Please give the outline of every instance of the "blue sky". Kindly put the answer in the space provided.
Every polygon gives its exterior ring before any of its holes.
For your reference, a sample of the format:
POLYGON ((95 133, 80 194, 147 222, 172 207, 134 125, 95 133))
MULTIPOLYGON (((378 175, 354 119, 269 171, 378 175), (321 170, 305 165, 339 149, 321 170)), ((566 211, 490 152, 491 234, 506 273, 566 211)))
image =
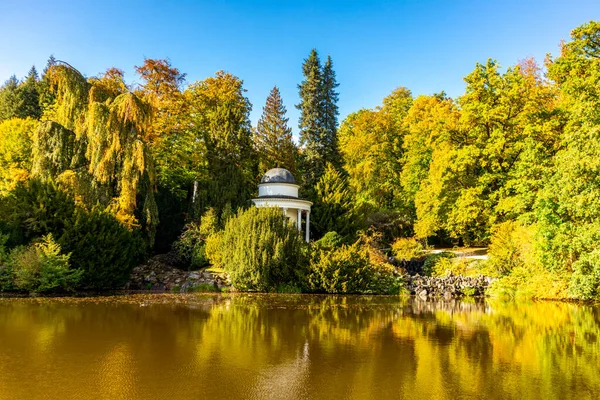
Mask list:
POLYGON ((247 94, 253 105, 252 122, 257 122, 269 90, 275 85, 280 87, 292 128, 297 132, 298 112, 293 105, 299 102, 297 84, 302 80, 301 63, 314 46, 323 58, 331 54, 340 86, 340 122, 347 114, 362 108, 376 107, 395 87, 406 86, 416 95, 445 91, 452 97, 460 95, 464 89, 462 77, 472 71, 476 63, 495 57, 505 68, 531 55, 541 63, 546 53, 557 54, 560 40, 569 38, 569 30, 592 19, 600 19, 600 1, 582 0, 556 1, 459 1, 239 1, 68 1, 0 0, 0 82, 14 74, 22 78, 33 63, 41 70, 50 54, 73 65, 86 75, 93 76, 112 66, 124 69, 128 83, 137 81, 132 66, 141 64, 144 58, 167 58, 186 75, 188 83, 208 77, 218 70, 229 71, 244 80, 247 94))

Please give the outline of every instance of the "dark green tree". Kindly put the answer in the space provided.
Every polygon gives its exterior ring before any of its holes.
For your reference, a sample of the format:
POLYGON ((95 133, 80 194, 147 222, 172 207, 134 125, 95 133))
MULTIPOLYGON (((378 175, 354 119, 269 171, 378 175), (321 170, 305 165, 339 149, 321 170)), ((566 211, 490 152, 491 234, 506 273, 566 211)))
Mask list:
POLYGON ((39 119, 43 113, 40 105, 39 84, 39 77, 35 66, 32 66, 27 76, 19 87, 19 95, 21 99, 21 105, 18 114, 20 118, 30 117, 35 119, 39 119))
POLYGON ((271 91, 268 97, 261 117, 257 125, 254 140, 259 159, 259 170, 262 172, 272 168, 278 167, 285 168, 296 174, 296 155, 297 151, 292 139, 292 133, 291 128, 287 125, 289 119, 285 117, 286 113, 286 109, 280 95, 279 89, 275 86, 271 91))
POLYGON ((339 94, 336 89, 339 85, 337 81, 331 57, 329 55, 323 67, 321 81, 321 92, 320 96, 321 110, 320 124, 323 132, 323 157, 326 163, 330 163, 337 168, 341 168, 341 158, 337 135, 339 110, 337 105, 339 94))
POLYGON ((0 89, 0 121, 19 116, 19 110, 22 105, 22 99, 19 92, 19 82, 15 75, 13 75, 8 79, 0 89))
POLYGON ((321 84, 322 80, 322 73, 320 61, 316 49, 312 49, 311 53, 302 66, 304 79, 298 87, 301 101, 297 106, 301 113, 299 121, 300 137, 300 144, 302 148, 301 159, 301 163, 302 177, 306 188, 313 188, 320 177, 323 173, 325 166, 325 161, 323 157, 324 149, 321 109, 322 88, 321 84))

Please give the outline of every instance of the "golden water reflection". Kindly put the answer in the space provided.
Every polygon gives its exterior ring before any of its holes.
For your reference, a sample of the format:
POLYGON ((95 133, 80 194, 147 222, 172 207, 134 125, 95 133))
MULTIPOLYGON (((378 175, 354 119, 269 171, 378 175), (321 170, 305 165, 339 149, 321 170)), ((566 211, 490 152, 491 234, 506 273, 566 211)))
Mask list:
POLYGON ((434 399, 481 398, 583 399, 600 397, 600 307, 550 302, 425 302, 394 297, 347 297, 288 295, 239 295, 216 296, 174 295, 145 295, 83 299, 0 299, 0 399, 187 399, 210 398, 358 399, 417 398, 434 399))

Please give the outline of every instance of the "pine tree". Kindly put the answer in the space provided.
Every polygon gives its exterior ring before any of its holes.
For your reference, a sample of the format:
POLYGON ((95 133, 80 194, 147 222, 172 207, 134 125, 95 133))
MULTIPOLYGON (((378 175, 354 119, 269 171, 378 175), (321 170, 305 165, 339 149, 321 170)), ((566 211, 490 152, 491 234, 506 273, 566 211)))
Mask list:
POLYGON ((321 67, 318 55, 317 50, 313 48, 308 58, 304 61, 303 68, 304 81, 298 86, 301 102, 296 106, 301 112, 299 123, 300 135, 300 144, 302 147, 301 166, 305 187, 309 189, 313 187, 323 173, 325 167, 325 163, 323 157, 323 145, 324 147, 321 111, 322 75, 321 67))
POLYGON ((323 67, 322 75, 320 100, 321 106, 321 119, 320 124, 323 131, 323 157, 326 163, 330 163, 337 168, 341 168, 341 157, 339 149, 338 139, 337 135, 339 110, 337 104, 339 94, 335 91, 339 85, 336 80, 336 76, 330 55, 323 67))
POLYGON ((282 101, 279 90, 276 85, 271 91, 268 97, 261 117, 258 122, 255 134, 255 145, 259 158, 259 168, 261 172, 272 168, 279 167, 285 168, 296 174, 296 149, 292 139, 292 133, 291 129, 287 124, 289 119, 285 117, 286 109, 282 101))
POLYGON ((40 96, 38 88, 39 82, 38 74, 35 66, 32 66, 26 78, 19 87, 19 93, 22 103, 18 113, 21 118, 31 117, 38 120, 41 116, 42 112, 40 105, 40 96))
POLYGON ((0 121, 6 120, 14 117, 18 117, 20 108, 22 104, 22 100, 19 94, 19 82, 15 75, 13 75, 8 79, 0 89, 0 121))

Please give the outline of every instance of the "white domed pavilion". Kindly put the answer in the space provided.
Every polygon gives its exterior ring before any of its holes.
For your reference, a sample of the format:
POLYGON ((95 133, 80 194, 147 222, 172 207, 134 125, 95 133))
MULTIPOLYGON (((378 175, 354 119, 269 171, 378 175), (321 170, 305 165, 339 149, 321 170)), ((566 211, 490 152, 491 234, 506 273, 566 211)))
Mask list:
POLYGON ((259 193, 258 198, 252 199, 253 203, 258 207, 278 207, 282 209, 284 214, 297 225, 299 231, 302 231, 302 215, 305 215, 305 239, 308 243, 310 239, 310 213, 312 202, 305 200, 299 198, 298 194, 299 186, 291 172, 283 168, 273 168, 266 172, 262 178, 258 188, 259 193))

